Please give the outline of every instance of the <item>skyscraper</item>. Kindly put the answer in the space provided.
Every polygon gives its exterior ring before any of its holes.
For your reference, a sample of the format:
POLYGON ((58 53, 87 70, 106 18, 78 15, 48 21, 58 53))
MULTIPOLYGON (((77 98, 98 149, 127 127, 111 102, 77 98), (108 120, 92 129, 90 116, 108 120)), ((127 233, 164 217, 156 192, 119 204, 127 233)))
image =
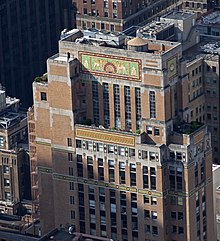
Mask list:
POLYGON ((43 77, 33 84, 34 97, 34 106, 29 112, 33 138, 30 144, 33 150, 33 159, 37 176, 33 189, 35 196, 39 197, 40 211, 43 232, 60 225, 73 224, 77 231, 84 232, 123 241, 129 240, 213 240, 212 159, 210 134, 206 126, 197 122, 188 123, 183 114, 189 104, 184 95, 188 86, 185 70, 181 65, 182 51, 181 44, 168 41, 148 40, 137 37, 127 42, 126 36, 118 34, 104 34, 100 32, 84 32, 75 29, 65 34, 64 39, 59 42, 59 53, 47 60, 47 78, 43 77))
POLYGON ((65 27, 74 27, 74 22, 71 1, 67 0, 2 0, 0 3, 0 81, 6 88, 7 95, 19 97, 26 108, 32 104, 32 92, 31 85, 35 77, 42 74, 46 71, 46 67, 45 62, 48 57, 57 52, 57 42, 59 38, 61 30, 65 27))

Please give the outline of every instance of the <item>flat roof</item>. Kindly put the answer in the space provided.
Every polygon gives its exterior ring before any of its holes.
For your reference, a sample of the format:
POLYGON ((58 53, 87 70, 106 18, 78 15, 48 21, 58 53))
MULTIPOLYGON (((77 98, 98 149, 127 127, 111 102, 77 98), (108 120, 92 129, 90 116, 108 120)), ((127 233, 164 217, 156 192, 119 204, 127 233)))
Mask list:
POLYGON ((169 13, 161 17, 164 18, 178 20, 184 20, 196 14, 187 12, 179 11, 172 11, 174 12, 169 12, 169 13))
POLYGON ((166 22, 154 21, 140 28, 138 31, 139 32, 143 34, 154 34, 158 33, 163 30, 168 28, 174 25, 174 23, 166 22))
POLYGON ((4 231, 0 231, 0 238, 3 239, 5 239, 3 238, 15 241, 37 241, 40 239, 29 235, 24 235, 16 233, 8 232, 4 231))
POLYGON ((208 14, 201 17, 201 23, 206 25, 213 24, 220 24, 220 11, 214 11, 216 12, 212 12, 208 14))
POLYGON ((214 41, 212 42, 206 43, 205 45, 201 46, 201 49, 203 52, 213 54, 220 55, 220 41, 214 41))
POLYGON ((18 123, 22 120, 26 118, 27 117, 26 114, 25 114, 21 112, 2 112, 4 113, 0 114, 0 128, 7 129, 18 123))

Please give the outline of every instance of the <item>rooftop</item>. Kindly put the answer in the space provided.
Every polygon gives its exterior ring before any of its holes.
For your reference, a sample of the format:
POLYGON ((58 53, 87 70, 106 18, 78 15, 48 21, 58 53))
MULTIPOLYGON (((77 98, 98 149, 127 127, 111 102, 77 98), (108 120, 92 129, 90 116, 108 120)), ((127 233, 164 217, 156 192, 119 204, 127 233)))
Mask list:
POLYGON ((0 128, 7 129, 8 129, 14 125, 18 123, 22 120, 26 118, 26 114, 21 112, 7 112, 7 111, 0 114, 0 128))
POLYGON ((161 17, 164 18, 176 20, 184 20, 196 14, 187 12, 180 11, 172 11, 174 12, 169 12, 169 13, 161 17))
POLYGON ((215 11, 201 17, 200 22, 201 23, 206 25, 219 24, 220 24, 220 11, 215 11))
POLYGON ((203 52, 212 54, 216 54, 220 55, 220 41, 215 41, 207 43, 206 44, 201 46, 202 53, 203 52))
POLYGON ((85 234, 73 232, 73 233, 63 229, 61 230, 56 229, 47 234, 38 240, 41 241, 77 241, 113 241, 110 239, 101 237, 85 234))
POLYGON ((166 29, 174 25, 173 23, 167 22, 154 21, 150 23, 137 30, 137 32, 140 32, 142 34, 147 34, 154 35, 165 29, 166 29))
POLYGON ((212 170, 213 172, 220 168, 220 165, 214 164, 212 166, 212 170))
POLYGON ((180 133, 181 134, 185 134, 189 135, 196 131, 205 124, 197 122, 186 123, 182 122, 184 123, 178 123, 174 125, 174 132, 180 133))
MULTIPOLYGON (((122 49, 124 50, 128 48, 128 44, 131 43, 137 42, 137 38, 131 39, 131 37, 129 37, 122 33, 117 33, 102 31, 100 31, 96 29, 91 29, 89 30, 82 31, 78 30, 70 31, 65 38, 61 39, 62 43, 63 41, 67 42, 71 42, 78 45, 88 45, 98 47, 102 47, 122 49)), ((137 46, 140 46, 140 41, 142 45, 143 43, 149 47, 144 50, 136 50, 132 49, 131 51, 138 51, 156 54, 162 54, 175 47, 180 44, 175 42, 158 40, 146 40, 146 41, 138 37, 138 41, 137 46)), ((66 57, 58 57, 57 60, 62 60, 66 61, 66 57)))

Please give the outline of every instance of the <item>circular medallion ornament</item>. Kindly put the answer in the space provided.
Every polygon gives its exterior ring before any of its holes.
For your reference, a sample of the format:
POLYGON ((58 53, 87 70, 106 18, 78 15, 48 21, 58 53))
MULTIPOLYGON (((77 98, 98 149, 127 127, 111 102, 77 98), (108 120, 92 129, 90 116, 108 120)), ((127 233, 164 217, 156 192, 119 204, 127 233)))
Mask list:
POLYGON ((106 72, 115 74, 117 71, 116 66, 114 64, 110 63, 106 63, 104 67, 104 71, 106 72))
POLYGON ((170 66, 170 70, 172 73, 175 69, 175 66, 173 62, 170 66))

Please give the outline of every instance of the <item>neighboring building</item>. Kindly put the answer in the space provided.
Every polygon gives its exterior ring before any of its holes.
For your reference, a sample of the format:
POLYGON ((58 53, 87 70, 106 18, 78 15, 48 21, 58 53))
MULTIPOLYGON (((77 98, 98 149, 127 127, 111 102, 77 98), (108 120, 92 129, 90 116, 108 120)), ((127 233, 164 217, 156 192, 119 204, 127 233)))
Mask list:
POLYGON ((192 47, 197 43, 199 43, 199 34, 196 27, 196 14, 194 13, 179 11, 175 10, 165 14, 161 17, 159 21, 155 21, 148 24, 142 27, 137 30, 137 36, 148 39, 155 39, 160 40, 173 41, 178 42, 182 44, 182 52, 192 47))
POLYGON ((24 214, 21 201, 25 199, 31 199, 30 186, 30 166, 28 153, 27 126, 27 114, 19 110, 19 99, 7 97, 5 97, 5 91, 0 91, 0 107, 1 105, 0 114, 0 172, 1 176, 0 183, 1 188, 0 197, 0 213, 16 214, 20 215, 24 214))
POLYGON ((210 37, 218 39, 220 38, 220 11, 215 11, 203 16, 197 21, 197 28, 201 36, 210 37))
POLYGON ((216 216, 215 216, 216 218, 217 234, 217 240, 220 240, 220 186, 218 186, 215 191, 216 205, 216 214, 215 212, 216 216))
POLYGON ((24 107, 28 107, 33 103, 32 90, 32 83, 35 77, 40 75, 46 71, 46 67, 45 62, 48 57, 57 52, 57 42, 59 39, 61 29, 74 27, 74 16, 72 8, 71 0, 1 0, 0 3, 0 83, 6 87, 7 94, 13 97, 15 96, 20 99, 24 107))
MULTIPOLYGON (((105 238, 92 235, 82 234, 83 233, 69 232, 69 231, 65 229, 57 230, 59 229, 55 229, 40 237, 26 233, 20 233, 13 231, 14 232, 7 231, 9 230, 0 231, 0 239, 3 241, 65 241, 112 241, 112 240, 105 238)), ((21 222, 13 220, 14 222, 14 227, 17 227, 17 223, 21 224, 21 222)))
POLYGON ((82 29, 95 28, 101 30, 105 30, 113 32, 115 31, 117 32, 122 31, 134 25, 140 24, 144 22, 149 21, 163 13, 167 12, 169 8, 170 9, 178 7, 181 1, 165 0, 128 0, 124 1, 106 0, 72 0, 75 4, 77 12, 76 17, 76 24, 78 28, 82 29))
POLYGON ((45 235, 38 240, 39 241, 48 241, 55 240, 59 241, 63 240, 68 241, 113 241, 107 238, 99 237, 94 235, 90 235, 81 233, 72 232, 62 228, 63 229, 57 230, 59 229, 55 229, 45 235))
POLYGON ((220 5, 219 0, 183 0, 182 8, 185 10, 189 11, 196 12, 199 14, 205 13, 210 10, 216 7, 219 7, 220 5))
POLYGON ((35 167, 37 171, 35 187, 38 191, 42 229, 43 233, 61 225, 72 224, 78 232, 87 233, 117 240, 185 240, 189 241, 200 240, 214 240, 211 136, 206 127, 197 121, 190 123, 185 115, 189 102, 185 95, 188 85, 186 72, 180 61, 182 57, 182 48, 180 43, 154 40, 146 40, 138 37, 128 41, 125 35, 106 34, 98 32, 84 33, 78 30, 71 30, 59 43, 59 53, 47 60, 47 82, 45 78, 33 84, 34 98, 34 106, 29 112, 35 140, 29 144, 35 149, 35 167))
POLYGON ((215 239, 213 240, 219 240, 220 238, 220 191, 219 193, 220 187, 220 165, 213 164, 213 193, 214 211, 214 215, 215 233, 215 239))
MULTIPOLYGON (((196 25, 196 14, 187 12, 173 11, 160 18, 160 21, 152 23, 140 28, 137 32, 137 36, 149 39, 159 39, 166 40, 171 39, 171 40, 182 43, 183 57, 181 60, 181 66, 184 78, 182 80, 185 85, 184 91, 185 101, 184 99, 183 118, 188 122, 196 121, 198 122, 207 124, 210 128, 212 135, 213 161, 215 163, 220 163, 220 145, 219 138, 220 134, 219 125, 220 125, 219 120, 220 113, 218 107, 220 102, 219 87, 219 57, 217 56, 220 51, 220 45, 218 41, 217 32, 212 32, 210 35, 202 34, 201 26, 201 21, 196 25), (198 29, 200 29, 200 36, 198 30, 198 29)), ((213 19, 211 27, 217 29, 218 19, 216 14, 210 14, 209 19, 213 19)))

